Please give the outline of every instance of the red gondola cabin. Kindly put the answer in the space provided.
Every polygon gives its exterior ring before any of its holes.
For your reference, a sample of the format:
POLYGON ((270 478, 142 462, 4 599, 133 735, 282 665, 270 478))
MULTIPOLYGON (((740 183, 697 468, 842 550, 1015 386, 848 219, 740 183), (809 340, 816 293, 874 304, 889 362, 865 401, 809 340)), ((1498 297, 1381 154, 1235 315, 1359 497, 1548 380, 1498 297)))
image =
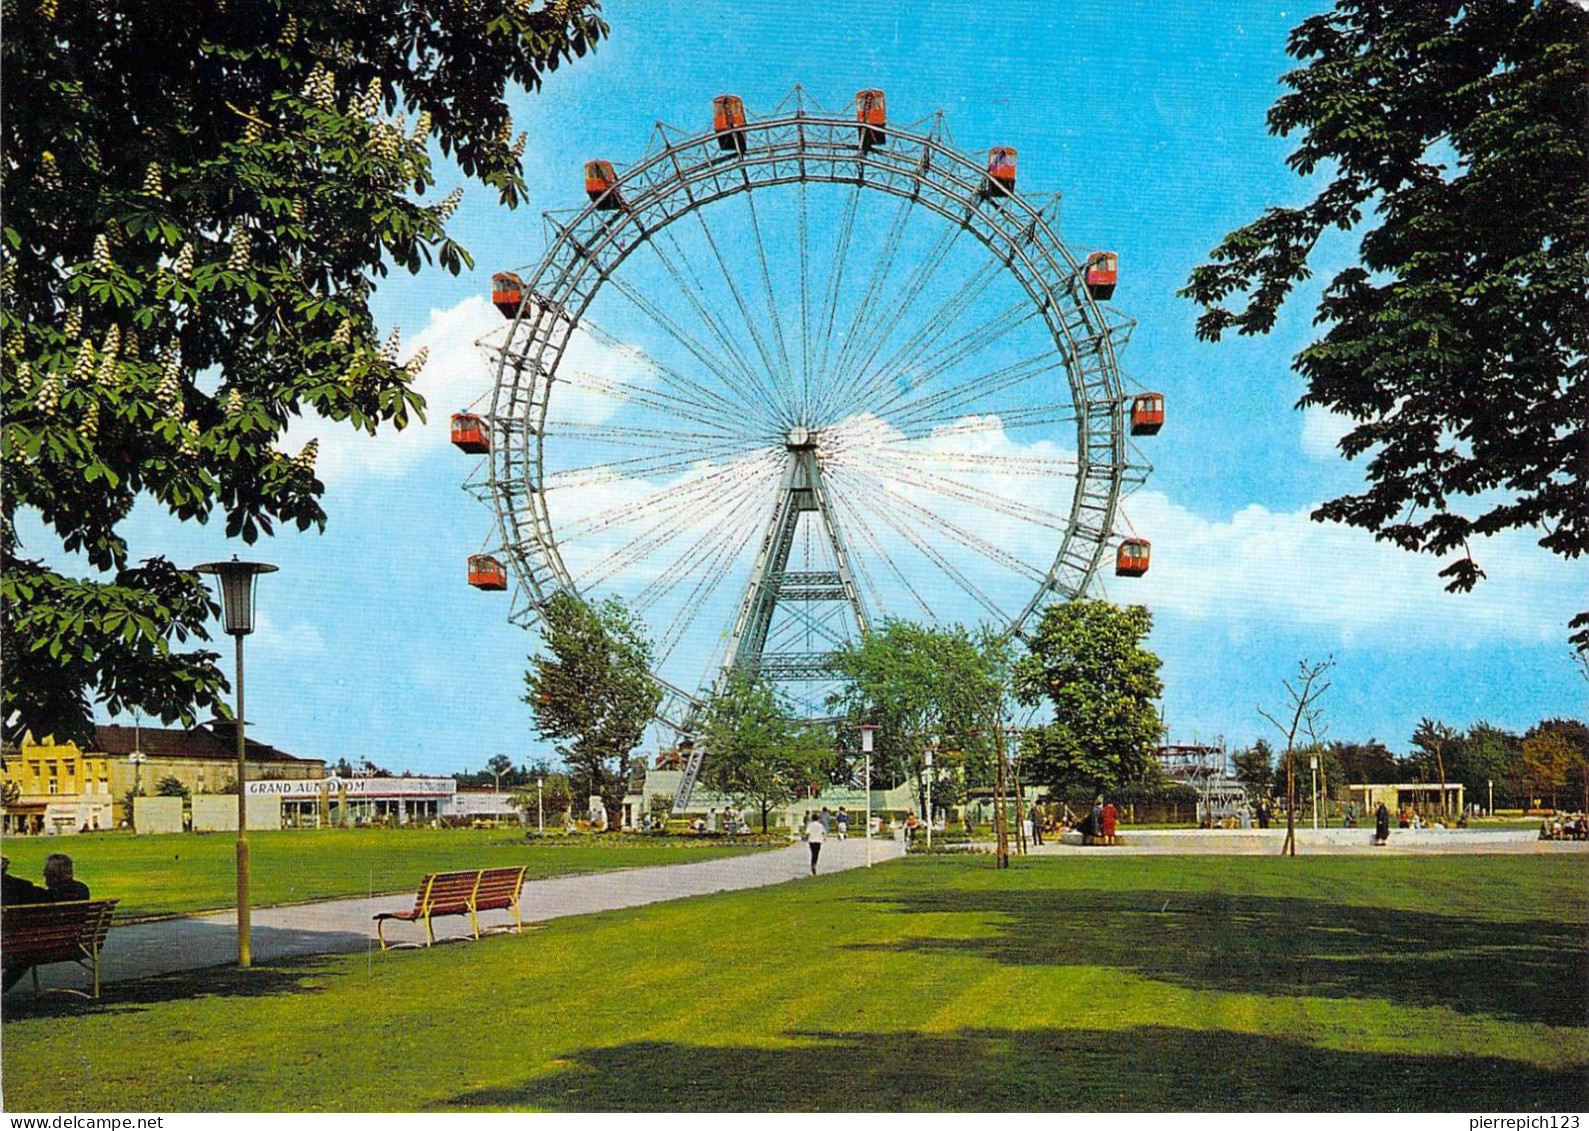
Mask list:
POLYGON ((885 98, 882 90, 871 89, 858 92, 856 96, 856 119, 859 124, 860 143, 864 152, 884 142, 883 128, 886 124, 885 98))
POLYGON ((468 560, 468 576, 470 585, 481 590, 492 591, 504 591, 507 587, 507 573, 503 563, 490 555, 472 555, 468 560))
POLYGON ((1150 393, 1137 394, 1132 405, 1130 432, 1134 435, 1153 435, 1159 433, 1164 421, 1164 396, 1160 393, 1150 393))
POLYGON ((492 276, 492 303, 508 320, 516 317, 521 305, 523 293, 523 285, 520 276, 511 272, 499 272, 492 276))
POLYGON ((1143 539, 1129 539, 1122 542, 1118 550, 1115 573, 1120 576, 1139 577, 1145 574, 1149 568, 1151 552, 1151 543, 1143 539))
POLYGON ((987 197, 998 193, 1013 194, 1016 188, 1017 179, 1016 175, 1017 149, 1010 147, 996 147, 990 150, 986 176, 983 187, 983 196, 987 197))
POLYGON ((713 129, 717 135, 720 148, 744 154, 745 142, 743 131, 746 124, 746 116, 742 100, 736 95, 723 95, 714 99, 713 129))
POLYGON ((471 454, 483 454, 489 452, 490 448, 489 440, 483 419, 475 413, 459 412, 451 416, 451 442, 463 452, 471 454))
POLYGON ((1118 255, 1112 252, 1097 252, 1090 256, 1085 265, 1085 285, 1092 298, 1098 301, 1105 301, 1112 297, 1116 286, 1118 271, 1118 255))
POLYGON ((618 210, 623 208, 623 200, 616 187, 617 178, 610 161, 589 161, 585 166, 585 184, 588 197, 601 210, 618 210))

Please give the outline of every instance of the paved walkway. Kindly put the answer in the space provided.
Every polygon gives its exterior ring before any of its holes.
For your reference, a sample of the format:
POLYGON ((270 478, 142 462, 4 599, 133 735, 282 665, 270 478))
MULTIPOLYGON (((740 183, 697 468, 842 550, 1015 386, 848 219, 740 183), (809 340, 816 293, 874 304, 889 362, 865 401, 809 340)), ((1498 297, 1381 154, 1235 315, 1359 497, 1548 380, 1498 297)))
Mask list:
MULTIPOLYGON (((1373 856, 1404 855, 1547 854, 1568 853, 1589 854, 1589 842, 1540 841, 1537 828, 1454 830, 1393 828, 1387 844, 1374 845, 1372 828, 1342 829, 1297 828, 1298 855, 1356 855, 1373 856)), ((1238 830, 1199 830, 1133 829, 1124 826, 1119 832, 1123 843, 1112 846, 1084 846, 1059 843, 1051 834, 1043 846, 1029 846, 1028 854, 1047 856, 1192 855, 1279 855, 1285 839, 1285 828, 1238 830)), ((984 851, 993 851, 993 845, 978 845, 984 851)))
MULTIPOLYGON (((714 860, 549 878, 526 883, 521 899, 522 915, 526 923, 636 906, 722 891, 756 888, 801 879, 809 874, 809 852, 804 843, 714 860)), ((101 957, 101 982, 114 982, 230 964, 236 961, 236 911, 224 911, 113 928, 101 957)), ((379 912, 405 910, 413 906, 413 892, 403 895, 329 901, 253 911, 251 938, 255 964, 286 958, 333 953, 359 953, 379 949, 372 916, 379 912)), ((866 862, 866 841, 853 838, 825 842, 818 871, 824 873, 862 867, 866 862)), ((41 985, 87 987, 90 978, 76 967, 58 964, 40 969, 41 985)), ((423 940, 421 924, 388 923, 388 940, 423 940)), ((873 860, 880 863, 901 856, 901 847, 890 840, 873 839, 873 860)), ((464 919, 438 920, 438 935, 457 934, 464 919)), ((486 913, 483 924, 511 923, 507 913, 486 913)), ((24 978, 12 992, 31 993, 31 977, 24 978)))

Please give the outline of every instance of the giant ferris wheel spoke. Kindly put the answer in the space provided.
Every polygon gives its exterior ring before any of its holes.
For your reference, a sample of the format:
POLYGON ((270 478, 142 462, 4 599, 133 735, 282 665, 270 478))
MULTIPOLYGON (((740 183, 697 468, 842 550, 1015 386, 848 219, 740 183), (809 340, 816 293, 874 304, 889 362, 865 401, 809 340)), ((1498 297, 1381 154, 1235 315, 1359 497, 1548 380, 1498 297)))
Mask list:
MULTIPOLYGON (((685 408, 709 414, 742 428, 746 420, 743 407, 725 397, 717 390, 660 361, 639 347, 623 342, 587 317, 579 324, 593 339, 621 357, 634 360, 660 380, 666 389, 638 385, 613 376, 601 376, 577 371, 570 376, 583 379, 593 388, 615 390, 608 394, 616 399, 631 399, 635 403, 649 405, 649 399, 664 397, 685 408)), ((557 379, 568 379, 560 371, 557 379)))
POLYGON ((909 382, 901 381, 895 392, 875 407, 874 412, 881 416, 913 396, 919 396, 939 378, 952 374, 957 366, 979 353, 996 345, 1024 323, 1036 318, 1037 314, 1024 304, 1017 304, 992 315, 985 321, 967 330, 926 357, 920 359, 908 372, 909 382))
POLYGON ((801 421, 799 393, 794 386, 794 374, 783 332, 779 305, 774 290, 753 192, 744 192, 742 197, 746 204, 751 222, 750 227, 757 253, 763 292, 766 303, 769 323, 772 328, 779 364, 779 372, 785 379, 793 410, 790 420, 791 426, 801 421))
POLYGON ((762 397, 746 388, 715 355, 713 350, 683 328, 652 301, 639 293, 632 285, 614 276, 610 280, 616 289, 626 297, 645 315, 672 337, 740 398, 743 411, 751 412, 760 410, 766 416, 769 428, 777 429, 777 419, 764 411, 762 397))
POLYGON ((661 600, 710 560, 744 550, 743 541, 729 536, 731 530, 745 516, 741 512, 765 504, 765 491, 759 483, 740 484, 737 491, 724 494, 713 513, 717 515, 716 521, 702 531, 695 541, 633 596, 632 603, 636 610, 643 612, 661 600))
POLYGON ((841 410, 855 411, 860 405, 877 414, 876 398, 911 370, 934 344, 951 330, 999 276, 1000 264, 995 262, 985 264, 931 312, 920 319, 921 325, 880 362, 874 363, 870 372, 862 377, 851 396, 840 404, 841 410))
MULTIPOLYGON (((915 586, 895 561, 840 482, 834 481, 829 484, 830 493, 842 506, 845 514, 844 523, 846 528, 860 533, 862 539, 885 565, 896 580, 929 619, 934 615, 932 609, 916 590, 915 586)), ((874 609, 887 609, 888 605, 864 563, 864 558, 859 558, 861 572, 869 587, 874 609)))
POLYGON ((816 402, 821 403, 828 395, 827 387, 831 379, 831 371, 828 364, 832 343, 832 337, 838 318, 838 307, 860 195, 860 187, 857 183, 850 190, 840 223, 831 258, 818 327, 818 336, 821 340, 815 375, 817 381, 816 402))
POLYGON ((1063 370, 1063 357, 1051 349, 1012 363, 964 382, 900 403, 896 400, 879 406, 878 413, 889 412, 889 422, 895 427, 906 428, 930 419, 955 418, 973 413, 972 405, 1008 391, 1028 382, 1063 370))
POLYGON ((670 453, 659 455, 649 454, 555 470, 545 476, 542 489, 546 491, 588 486, 612 481, 616 478, 653 477, 685 472, 700 465, 704 461, 722 460, 752 453, 761 449, 760 444, 737 441, 731 444, 703 445, 684 454, 670 453))
MULTIPOLYGON (((687 534, 690 529, 688 523, 675 521, 681 515, 687 516, 694 511, 694 507, 680 506, 668 509, 626 543, 596 562, 575 580, 583 586, 595 587, 604 584, 619 572, 633 568, 639 561, 653 554, 659 554, 664 547, 687 534)), ((748 494, 754 489, 747 484, 740 488, 748 494)))
MULTIPOLYGON (((897 508, 886 505, 898 501, 898 496, 889 495, 883 505, 868 508, 955 584, 985 610, 996 617, 1002 615, 999 603, 967 578, 963 572, 951 562, 924 536, 916 525, 905 520, 897 508)), ((935 620, 937 615, 935 609, 929 616, 935 620)))
POLYGON ((785 430, 793 426, 798 414, 798 408, 791 400, 788 389, 778 385, 778 369, 737 282, 721 251, 702 210, 693 212, 741 317, 741 325, 750 336, 763 365, 771 397, 777 401, 783 415, 776 418, 785 430))
POLYGON ((1075 422, 1077 414, 1072 402, 1067 401, 1015 408, 1000 407, 981 414, 969 416, 961 410, 918 419, 907 426, 900 426, 898 435, 882 438, 882 445, 913 443, 925 438, 971 435, 988 432, 1014 432, 1032 428, 1050 429, 1052 425, 1075 422))
POLYGON ((1012 499, 989 489, 970 484, 918 467, 904 459, 879 463, 885 471, 903 481, 940 495, 952 498, 1021 520, 1032 525, 1063 531, 1068 523, 1068 517, 1021 500, 1012 499))
MULTIPOLYGON (((702 564, 696 584, 673 619, 665 628, 658 642, 659 662, 667 662, 681 643, 690 627, 698 623, 698 615, 728 578, 733 561, 745 548, 742 540, 729 536, 720 537, 702 564)), ((726 514, 721 527, 731 532, 735 526, 753 525, 761 507, 741 502, 726 514)))
POLYGON ((878 458, 894 460, 925 468, 930 466, 976 473, 990 473, 998 476, 1060 478, 1074 477, 1078 472, 1078 461, 1068 458, 1049 458, 1037 456, 1011 456, 986 452, 945 451, 919 446, 909 449, 896 445, 884 445, 871 452, 878 458))
MULTIPOLYGON (((864 478, 871 478, 894 506, 904 509, 989 560, 1019 574, 1023 574, 1038 582, 1044 581, 1046 573, 1032 566, 995 544, 954 522, 936 510, 923 505, 909 492, 888 489, 888 480, 874 474, 852 469, 852 473, 864 478)), ((932 490, 931 482, 925 477, 913 473, 895 475, 899 482, 922 489, 932 490)))
POLYGON ((809 255, 808 206, 806 184, 802 179, 798 185, 797 228, 798 236, 800 283, 801 381, 801 421, 810 422, 810 404, 811 348, 810 336, 809 255))
MULTIPOLYGON (((754 473, 755 461, 725 465, 694 473, 686 480, 672 484, 665 492, 652 491, 649 497, 641 499, 625 498, 614 505, 597 511, 590 511, 559 525, 567 537, 578 538, 633 524, 661 513, 681 513, 693 506, 704 506, 717 492, 733 489, 754 473)), ((604 486, 642 486, 651 491, 650 485, 637 480, 624 480, 614 475, 598 481, 604 486)))
MULTIPOLYGON (((559 373, 558 381, 580 390, 596 394, 616 405, 632 405, 713 429, 733 428, 741 430, 746 426, 743 413, 730 415, 713 406, 703 407, 699 402, 682 398, 664 390, 631 384, 620 379, 603 377, 581 370, 559 373)), ((550 427, 559 428, 570 422, 560 415, 549 418, 550 427)))
POLYGON ((673 280, 678 290, 744 381, 743 389, 757 388, 761 383, 755 375, 755 368, 745 355, 736 337, 713 310, 711 300, 704 283, 691 265, 691 257, 680 247, 671 229, 665 228, 654 238, 647 241, 656 257, 673 280), (662 240, 667 241, 679 257, 677 262, 662 249, 662 240))
POLYGON ((943 264, 965 229, 957 226, 941 233, 936 243, 918 262, 899 292, 898 299, 888 305, 889 314, 877 327, 861 351, 855 370, 858 385, 866 386, 857 392, 858 402, 862 404, 871 386, 861 380, 868 373, 876 373, 873 363, 943 264))
MULTIPOLYGON (((850 377, 849 364, 853 357, 858 340, 880 305, 879 300, 907 225, 916 203, 915 197, 907 197, 900 203, 876 253, 865 286, 843 338, 838 355, 832 362, 834 380, 831 389, 836 394, 850 377)), ((817 419, 826 419, 831 417, 825 404, 818 407, 817 419)))

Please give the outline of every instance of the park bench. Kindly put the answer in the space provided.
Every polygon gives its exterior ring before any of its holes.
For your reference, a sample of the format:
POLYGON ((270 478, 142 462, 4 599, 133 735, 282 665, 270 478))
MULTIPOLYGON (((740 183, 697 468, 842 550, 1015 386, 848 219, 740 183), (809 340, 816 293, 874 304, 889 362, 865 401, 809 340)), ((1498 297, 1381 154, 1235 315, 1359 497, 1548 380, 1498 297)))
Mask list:
POLYGON ((72 961, 92 974, 92 994, 64 987, 61 991, 98 999, 100 984, 100 954, 110 927, 117 899, 12 905, 0 913, 0 966, 7 970, 32 968, 35 992, 39 991, 38 966, 72 961))
POLYGON ((426 936, 425 947, 435 942, 432 920, 448 916, 468 916, 474 939, 480 939, 482 932, 478 917, 481 912, 495 910, 512 910, 515 922, 511 930, 517 933, 523 929, 519 904, 526 866, 512 867, 429 874, 421 881, 413 908, 404 911, 379 913, 374 916, 382 951, 396 946, 419 946, 415 943, 404 944, 388 943, 384 936, 384 923, 389 920, 423 922, 426 936))

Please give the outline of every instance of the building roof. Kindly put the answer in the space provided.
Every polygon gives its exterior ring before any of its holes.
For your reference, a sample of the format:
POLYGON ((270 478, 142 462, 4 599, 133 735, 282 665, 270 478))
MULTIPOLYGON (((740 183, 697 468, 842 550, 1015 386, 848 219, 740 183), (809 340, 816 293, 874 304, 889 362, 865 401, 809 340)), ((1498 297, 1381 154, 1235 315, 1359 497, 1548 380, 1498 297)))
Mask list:
MULTIPOLYGON (((233 760, 236 756, 235 723, 217 720, 204 726, 187 729, 98 725, 92 752, 114 755, 128 755, 136 749, 146 755, 163 758, 215 761, 233 760)), ((318 762, 323 764, 323 760, 301 758, 252 739, 245 739, 246 757, 249 761, 303 763, 318 762)))

